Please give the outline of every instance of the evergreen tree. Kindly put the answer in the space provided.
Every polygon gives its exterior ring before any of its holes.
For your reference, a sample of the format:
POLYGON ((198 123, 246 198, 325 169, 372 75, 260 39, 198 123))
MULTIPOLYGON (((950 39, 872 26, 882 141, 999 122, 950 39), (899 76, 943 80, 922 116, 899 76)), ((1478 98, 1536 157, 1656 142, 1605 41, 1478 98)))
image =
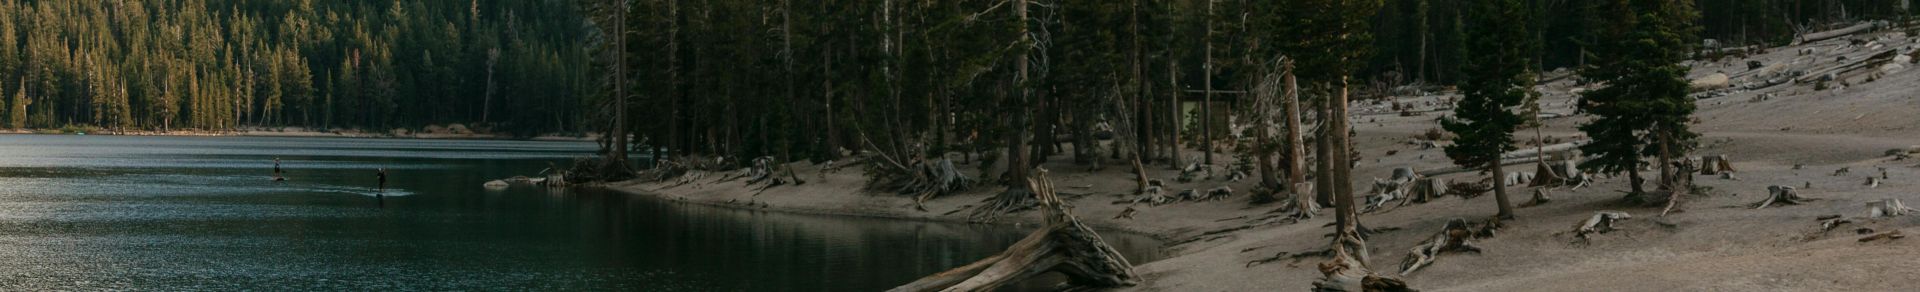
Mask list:
POLYGON ((1695 105, 1688 95, 1687 67, 1681 63, 1690 55, 1694 30, 1691 21, 1696 15, 1688 1, 1619 0, 1606 2, 1599 7, 1605 22, 1599 34, 1610 42, 1595 45, 1591 64, 1581 70, 1582 76, 1607 87, 1584 93, 1579 106, 1597 117, 1579 128, 1594 140, 1580 149, 1594 158, 1580 164, 1580 168, 1602 173, 1628 172, 1634 197, 1645 193, 1638 170, 1645 164, 1640 157, 1658 155, 1664 171, 1665 160, 1689 151, 1695 136, 1686 126, 1695 105))
POLYGON ((1492 177, 1499 218, 1510 219, 1514 217, 1513 208, 1504 184, 1505 175, 1501 159, 1504 153, 1515 149, 1512 142, 1513 131, 1526 120, 1508 108, 1518 106, 1531 93, 1534 76, 1530 71, 1534 54, 1528 25, 1526 5, 1520 0, 1486 0, 1470 2, 1466 11, 1472 28, 1467 33, 1466 43, 1469 53, 1464 63, 1464 79, 1459 88, 1465 97, 1458 101, 1454 116, 1440 121, 1443 128, 1458 135, 1455 143, 1444 148, 1447 156, 1457 164, 1466 167, 1483 167, 1492 177))

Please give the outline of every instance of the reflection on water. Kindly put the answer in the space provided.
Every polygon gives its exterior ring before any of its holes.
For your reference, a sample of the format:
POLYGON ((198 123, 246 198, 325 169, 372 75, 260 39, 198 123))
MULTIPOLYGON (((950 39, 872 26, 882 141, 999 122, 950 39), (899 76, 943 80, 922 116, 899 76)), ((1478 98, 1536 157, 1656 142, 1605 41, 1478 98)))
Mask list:
MULTIPOLYGON (((490 179, 527 174, 593 151, 590 143, 283 138, 199 138, 0 135, 0 264, 0 290, 30 290, 163 288, 170 290, 406 289, 411 290, 642 290, 863 291, 880 290, 999 252, 1029 231, 1025 228, 797 215, 698 206, 590 190, 554 190, 518 186, 502 191, 484 191, 479 184, 490 179), (376 196, 374 168, 388 168, 393 178, 384 196, 376 196), (275 156, 288 168, 288 182, 272 182, 270 170, 275 156)), ((1138 235, 1104 234, 1137 264, 1156 259, 1158 242, 1138 235)))

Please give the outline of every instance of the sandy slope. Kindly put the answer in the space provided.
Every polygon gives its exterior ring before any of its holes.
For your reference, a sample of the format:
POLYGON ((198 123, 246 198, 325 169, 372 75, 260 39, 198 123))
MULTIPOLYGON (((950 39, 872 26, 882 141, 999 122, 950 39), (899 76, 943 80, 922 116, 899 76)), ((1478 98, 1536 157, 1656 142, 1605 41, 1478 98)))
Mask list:
MULTIPOLYGON (((1432 266, 1405 278, 1420 289, 1440 291, 1920 291, 1920 282, 1906 280, 1920 275, 1920 239, 1858 243, 1854 227, 1920 233, 1920 215, 1850 225, 1828 233, 1818 232, 1821 215, 1865 216, 1864 203, 1889 197, 1920 204, 1920 161, 1890 161, 1882 154, 1886 149, 1920 145, 1920 74, 1910 70, 1867 81, 1854 75, 1843 90, 1814 91, 1811 85, 1786 85, 1701 100, 1695 130, 1704 134, 1698 154, 1732 156, 1740 181, 1698 176, 1698 184, 1714 188, 1711 193, 1688 198, 1681 212, 1658 218, 1659 209, 1618 204, 1626 179, 1609 177, 1581 190, 1554 189, 1552 204, 1518 210, 1518 217, 1497 237, 1480 241, 1487 254, 1445 254, 1432 266), (1565 231, 1600 209, 1626 211, 1637 217, 1624 223, 1623 231, 1599 235, 1587 245, 1574 245, 1565 231), (1743 206, 1764 199, 1766 185, 1814 186, 1801 192, 1818 200, 1811 204, 1754 210, 1743 206), (1876 189, 1861 185, 1867 175, 1876 175, 1883 166, 1892 178, 1876 189), (1828 175, 1840 167, 1852 167, 1851 175, 1828 175), (1772 99, 1750 101, 1763 93, 1772 99)), ((1149 282, 1132 291, 1282 291, 1306 289, 1318 274, 1312 266, 1323 258, 1306 258, 1249 266, 1248 262, 1284 252, 1297 253, 1325 248, 1330 212, 1317 219, 1295 224, 1268 224, 1168 247, 1178 256, 1138 266, 1149 282)), ((802 212, 963 221, 969 208, 999 189, 990 186, 929 202, 927 211, 914 210, 911 200, 897 195, 859 192, 864 181, 854 168, 822 176, 812 165, 793 166, 810 183, 759 192, 736 181, 722 182, 718 173, 685 185, 627 184, 614 186, 632 192, 692 202, 802 212)), ((1173 191, 1229 185, 1243 193, 1229 200, 1145 207, 1133 221, 1110 218, 1126 206, 1110 204, 1131 190, 1128 171, 1116 164, 1092 173, 1057 156, 1048 166, 1060 186, 1084 186, 1070 188, 1078 215, 1098 226, 1153 234, 1183 242, 1207 231, 1241 227, 1275 206, 1248 206, 1243 195, 1250 182, 1203 181, 1172 186, 1173 191)), ((1434 202, 1362 214, 1362 221, 1369 226, 1399 229, 1372 237, 1373 270, 1394 274, 1408 249, 1453 218, 1476 220, 1493 214, 1493 198, 1484 196, 1469 200, 1449 196, 1434 202)), ((1403 142, 1436 125, 1432 113, 1425 116, 1361 115, 1355 120, 1357 152, 1365 158, 1355 169, 1356 189, 1365 191, 1372 177, 1386 177, 1394 167, 1437 168, 1451 165, 1437 149, 1421 150, 1403 142)), ((1548 112, 1568 112, 1572 97, 1565 82, 1545 86, 1548 112)), ((1574 128, 1583 117, 1549 119, 1545 135, 1566 139, 1580 135, 1574 128)), ((1696 66, 1696 73, 1744 70, 1741 59, 1696 66)), ((1771 61, 1796 59, 1794 49, 1777 49, 1753 59, 1771 61)), ((1156 178, 1172 182, 1174 173, 1158 165, 1149 171, 1156 178)), ((1515 202, 1525 201, 1532 188, 1514 187, 1515 202)), ((1511 171, 1532 172, 1531 165, 1512 167, 1511 171)), ((1473 179, 1472 173, 1447 176, 1451 179, 1473 179)), ((1004 222, 1030 222, 1031 218, 1010 218, 1004 222)), ((1433 98, 1402 98, 1417 104, 1433 98)))

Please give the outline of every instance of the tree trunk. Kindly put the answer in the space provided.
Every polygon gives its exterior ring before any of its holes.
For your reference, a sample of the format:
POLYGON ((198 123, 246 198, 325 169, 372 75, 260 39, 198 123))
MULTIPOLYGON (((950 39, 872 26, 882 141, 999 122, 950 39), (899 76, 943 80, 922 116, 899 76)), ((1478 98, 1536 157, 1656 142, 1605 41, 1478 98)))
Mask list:
POLYGON ((1316 203, 1314 198, 1299 189, 1306 184, 1304 161, 1305 154, 1301 130, 1301 121, 1299 95, 1297 81, 1293 72, 1293 64, 1289 59, 1283 66, 1285 88, 1286 92, 1283 101, 1285 108, 1286 155, 1287 190, 1295 196, 1301 206, 1305 206, 1316 203))
MULTIPOLYGON (((1025 108, 1029 98, 1030 87, 1029 80, 1029 72, 1028 49, 1020 49, 1014 58, 1016 72, 1014 88, 1016 97, 1013 106, 1010 129, 1008 136, 1008 176, 1006 180, 1011 194, 1016 190, 1026 190, 1026 182, 1029 178, 1028 173, 1030 160, 1027 139, 1028 128, 1026 122, 1029 110, 1025 108)), ((1019 20, 1019 39, 1024 42, 1029 38, 1027 26, 1028 15, 1027 0, 1015 0, 1014 10, 1019 20)))
POLYGON ((1513 205, 1509 198, 1505 182, 1506 174, 1505 170, 1501 162, 1497 160, 1489 162, 1487 167, 1492 177, 1493 184, 1492 186, 1498 209, 1496 217, 1504 220, 1514 218, 1513 209, 1513 205))
POLYGON ((1204 50, 1205 55, 1203 66, 1203 87, 1205 91, 1201 107, 1201 115, 1198 120, 1201 124, 1203 136, 1200 146, 1203 150, 1203 163, 1210 168, 1213 163, 1213 146, 1214 138, 1212 130, 1212 101, 1214 93, 1212 80, 1213 68, 1212 50, 1213 32, 1213 1, 1207 1, 1206 14, 1207 18, 1204 50))
POLYGON ((1339 94, 1329 101, 1330 114, 1327 119, 1331 126, 1329 130, 1331 140, 1328 146, 1332 151, 1329 161, 1332 167, 1330 174, 1336 212, 1337 231, 1334 249, 1351 253, 1362 265, 1369 260, 1369 253, 1365 247, 1364 238, 1360 238, 1356 204, 1354 200, 1351 180, 1349 175, 1351 170, 1349 133, 1347 101, 1349 92, 1347 77, 1341 77, 1339 94))
POLYGON ((625 22, 626 7, 623 2, 614 2, 614 25, 615 29, 614 38, 613 66, 614 82, 614 127, 608 135, 612 135, 612 145, 606 165, 625 169, 627 157, 628 134, 626 127, 626 84, 627 79, 625 73, 625 32, 627 28, 625 22))

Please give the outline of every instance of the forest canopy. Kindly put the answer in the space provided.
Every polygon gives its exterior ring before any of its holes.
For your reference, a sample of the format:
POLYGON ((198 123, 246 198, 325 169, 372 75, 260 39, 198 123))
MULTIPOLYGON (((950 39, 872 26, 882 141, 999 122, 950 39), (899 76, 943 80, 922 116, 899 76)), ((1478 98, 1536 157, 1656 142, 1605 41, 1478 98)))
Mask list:
POLYGON ((149 0, 99 1, 0 0, 0 93, 6 105, 0 127, 17 129, 86 126, 126 130, 228 130, 246 127, 296 127, 383 130, 449 123, 467 123, 502 131, 525 133, 578 131, 589 80, 589 31, 573 0, 370 1, 149 0))

